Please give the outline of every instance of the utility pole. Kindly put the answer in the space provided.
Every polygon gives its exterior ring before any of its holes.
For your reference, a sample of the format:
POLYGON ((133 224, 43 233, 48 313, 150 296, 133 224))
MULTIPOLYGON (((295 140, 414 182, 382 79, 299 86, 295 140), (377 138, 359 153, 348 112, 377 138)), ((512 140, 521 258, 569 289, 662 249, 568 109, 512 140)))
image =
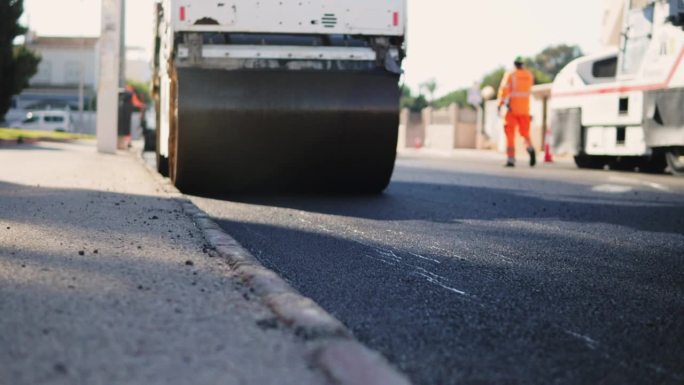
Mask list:
MULTIPOLYGON (((85 44, 85 38, 81 33, 80 38, 80 44, 81 48, 79 54, 79 75, 78 98, 78 109, 79 113, 78 120, 78 132, 84 132, 84 119, 83 115, 84 111, 84 92, 85 70, 85 64, 87 48, 85 44)), ((84 2, 81 0, 80 5, 81 12, 83 13, 83 8, 84 2)))
POLYGON ((126 4, 126 0, 120 0, 120 39, 119 43, 120 47, 119 56, 119 86, 122 90, 126 85, 126 56, 125 33, 126 27, 125 18, 126 4))
POLYGON ((115 153, 117 148, 118 116, 118 91, 120 83, 120 55, 123 30, 121 21, 122 17, 122 0, 102 0, 102 9, 101 32, 99 44, 99 64, 100 72, 98 85, 97 108, 97 147, 99 152, 106 153, 115 153))
POLYGON ((84 78, 85 66, 83 62, 84 58, 83 56, 86 49, 83 40, 81 42, 82 49, 80 55, 82 56, 79 61, 79 75, 78 98, 78 107, 79 117, 78 119, 79 123, 78 132, 84 132, 84 116, 84 78))

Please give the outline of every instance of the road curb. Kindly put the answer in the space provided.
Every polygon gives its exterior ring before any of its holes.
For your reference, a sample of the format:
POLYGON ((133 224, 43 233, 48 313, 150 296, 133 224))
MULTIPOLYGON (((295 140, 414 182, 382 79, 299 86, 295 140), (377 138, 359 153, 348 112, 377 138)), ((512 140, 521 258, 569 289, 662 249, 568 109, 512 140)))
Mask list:
POLYGON ((408 378, 391 366, 383 356, 358 342, 350 331, 338 320, 323 309, 311 299, 302 295, 276 273, 265 267, 248 251, 233 238, 222 230, 210 217, 177 189, 168 179, 163 177, 143 159, 140 151, 135 151, 135 157, 146 169, 164 192, 176 200, 201 231, 206 241, 211 248, 210 253, 214 256, 223 258, 234 271, 245 286, 270 308, 281 322, 289 327, 299 336, 308 340, 317 340, 318 346, 313 356, 313 364, 323 371, 335 385, 410 385, 408 378))
POLYGON ((387 365, 385 359, 378 353, 370 350, 355 340, 339 340, 328 344, 317 351, 316 361, 327 373, 332 380, 339 384, 378 384, 411 385, 406 377, 387 365))

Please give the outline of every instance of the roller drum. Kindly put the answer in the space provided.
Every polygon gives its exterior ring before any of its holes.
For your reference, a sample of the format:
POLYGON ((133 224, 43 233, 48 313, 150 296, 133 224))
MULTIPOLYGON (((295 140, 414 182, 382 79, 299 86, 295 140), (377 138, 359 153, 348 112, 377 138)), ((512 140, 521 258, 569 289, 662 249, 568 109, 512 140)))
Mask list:
POLYGON ((188 68, 177 70, 178 88, 177 133, 172 167, 174 183, 184 192, 217 193, 265 190, 355 192, 380 192, 388 185, 394 167, 399 121, 399 93, 397 76, 383 71, 372 72, 216 70, 188 68))

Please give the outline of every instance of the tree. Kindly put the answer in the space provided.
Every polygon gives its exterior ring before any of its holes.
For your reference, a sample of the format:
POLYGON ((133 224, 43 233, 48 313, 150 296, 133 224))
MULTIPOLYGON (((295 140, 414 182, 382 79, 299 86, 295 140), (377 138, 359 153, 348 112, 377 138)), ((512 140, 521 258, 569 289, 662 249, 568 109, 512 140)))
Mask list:
POLYGON ((532 64, 531 64, 529 59, 528 58, 528 63, 526 65, 527 67, 532 73, 534 77, 534 83, 537 84, 542 84, 551 83, 553 80, 555 76, 553 76, 537 68, 532 64))
POLYGON ((404 84, 402 84, 400 88, 401 93, 400 104, 400 108, 402 109, 407 108, 411 108, 412 102, 413 102, 413 98, 411 88, 404 84))
POLYGON ((436 80, 434 78, 424 82, 420 85, 421 91, 424 90, 429 94, 430 98, 430 104, 432 105, 434 102, 434 94, 438 87, 437 84, 436 80))
POLYGON ((28 81, 37 71, 38 65, 40 58, 29 50, 24 46, 16 47, 13 46, 14 39, 26 32, 26 28, 20 25, 18 21, 23 12, 23 0, 0 0, 0 117, 3 117, 9 109, 12 96, 16 95, 28 86, 28 81))
POLYGON ((573 60, 583 55, 583 53, 579 46, 573 45, 559 44, 561 45, 550 46, 546 48, 532 58, 529 59, 529 66, 538 70, 547 76, 548 82, 552 82, 556 75, 568 64, 573 60))
POLYGON ((460 107, 464 107, 468 105, 467 101, 468 89, 459 89, 437 99, 433 104, 435 108, 441 108, 450 106, 452 104, 456 104, 460 107))
POLYGON ((505 73, 506 73, 506 69, 504 67, 500 67, 490 72, 485 75, 480 83, 482 88, 487 86, 491 86, 494 90, 498 90, 505 73))
POLYGON ((400 105, 402 109, 407 108, 417 113, 429 105, 424 95, 420 94, 414 97, 410 88, 405 85, 401 85, 401 100, 400 105))
POLYGON ((137 95, 143 99, 142 101, 147 105, 151 104, 152 100, 150 90, 150 83, 146 82, 140 82, 129 79, 126 83, 131 86, 134 90, 137 95))
POLYGON ((37 71, 38 65, 41 58, 31 51, 25 46, 21 45, 13 48, 13 53, 15 64, 14 89, 16 93, 18 93, 25 88, 29 86, 29 80, 37 71))

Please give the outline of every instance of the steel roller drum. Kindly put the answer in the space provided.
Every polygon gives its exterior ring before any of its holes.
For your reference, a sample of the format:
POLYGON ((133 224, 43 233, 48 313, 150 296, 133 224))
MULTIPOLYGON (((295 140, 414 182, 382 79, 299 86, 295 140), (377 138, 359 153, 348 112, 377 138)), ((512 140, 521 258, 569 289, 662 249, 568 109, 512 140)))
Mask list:
POLYGON ((217 193, 244 191, 317 191, 340 192, 380 192, 388 185, 394 167, 399 121, 399 101, 398 76, 384 71, 375 72, 242 70, 230 70, 178 69, 178 126, 174 183, 184 192, 217 193))

